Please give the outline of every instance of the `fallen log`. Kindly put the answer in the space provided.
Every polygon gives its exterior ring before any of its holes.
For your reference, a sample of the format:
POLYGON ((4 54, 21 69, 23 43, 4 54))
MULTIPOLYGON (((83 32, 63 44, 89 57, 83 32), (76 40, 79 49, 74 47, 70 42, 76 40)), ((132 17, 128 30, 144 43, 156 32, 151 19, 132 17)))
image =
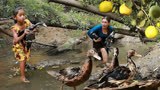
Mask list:
POLYGON ((10 26, 3 24, 5 25, 0 25, 0 32, 1 32, 11 37, 13 37, 13 35, 12 35, 10 30, 8 30, 10 26))
POLYGON ((37 40, 33 40, 31 41, 27 41, 25 42, 30 42, 35 43, 40 45, 49 46, 55 48, 57 48, 57 46, 55 45, 48 44, 36 41, 37 40))
POLYGON ((2 18, 4 19, 0 18, 0 25, 9 24, 13 24, 15 22, 13 20, 9 19, 2 18))
POLYGON ((76 7, 81 9, 84 10, 94 13, 99 15, 106 16, 110 16, 112 19, 121 23, 124 23, 122 19, 122 18, 117 15, 113 13, 101 13, 98 8, 95 7, 91 5, 87 5, 80 2, 76 0, 48 0, 48 2, 53 2, 63 4, 70 6, 76 7))
MULTIPOLYGON (((120 34, 136 37, 138 37, 138 33, 137 32, 141 33, 139 34, 143 36, 139 38, 141 39, 141 41, 145 43, 148 42, 156 42, 160 39, 159 38, 155 39, 154 40, 145 38, 144 34, 144 30, 140 30, 142 29, 137 27, 136 26, 137 30, 138 31, 130 29, 128 28, 129 29, 123 28, 114 28, 115 32, 120 34)), ((13 37, 10 31, 11 30, 7 30, 11 27, 12 24, 13 26, 14 21, 12 19, 0 18, 0 32, 1 32, 9 36, 9 37, 13 37)), ((47 45, 40 43, 38 44, 40 44, 42 45, 54 47, 54 46, 47 44, 49 45, 45 44, 47 45)), ((73 26, 69 26, 67 27, 71 27, 73 26)), ((79 27, 75 27, 75 29, 77 28, 79 27)), ((34 42, 37 43, 37 44, 39 43, 38 42, 34 42)), ((61 27, 60 25, 59 27, 61 27)))
POLYGON ((129 83, 124 83, 120 85, 117 87, 113 87, 107 86, 109 87, 100 88, 96 89, 96 88, 85 87, 84 90, 158 90, 158 88, 160 85, 160 80, 150 80, 146 81, 135 82, 129 83))
MULTIPOLYGON (((0 31, 2 31, 2 33, 9 35, 10 37, 12 37, 12 34, 8 34, 8 31, 5 31, 6 29, 9 29, 9 27, 11 27, 11 25, 13 25, 14 21, 12 19, 2 19, 2 18, 0 18, 0 31)), ((133 36, 136 37, 137 36, 137 33, 136 32, 129 29, 125 29, 125 28, 114 28, 115 31, 116 31, 116 33, 123 34, 123 35, 129 35, 129 36, 133 36)), ((72 25, 69 25, 67 26, 70 29, 72 28, 73 29, 74 28, 74 29, 80 28, 78 26, 72 26, 72 25)), ((63 26, 60 25, 54 25, 58 27, 64 28, 63 26)), ((90 27, 91 29, 92 27, 90 27)), ((65 27, 66 28, 66 27, 65 27)))

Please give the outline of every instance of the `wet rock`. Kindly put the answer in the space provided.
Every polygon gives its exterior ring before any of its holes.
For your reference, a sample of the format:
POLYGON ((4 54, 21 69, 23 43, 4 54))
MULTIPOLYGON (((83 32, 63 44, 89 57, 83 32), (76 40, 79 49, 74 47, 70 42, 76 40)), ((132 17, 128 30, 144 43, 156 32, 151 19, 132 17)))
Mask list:
MULTIPOLYGON (((123 35, 123 37, 121 37, 122 38, 117 40, 118 43, 126 45, 126 44, 130 44, 130 43, 141 43, 140 39, 136 37, 128 36, 127 35, 123 35)), ((119 38, 120 38, 120 37, 119 38)))
POLYGON ((125 38, 124 37, 124 35, 120 34, 118 34, 116 33, 114 37, 114 38, 119 39, 125 38))
POLYGON ((80 61, 71 61, 70 64, 80 64, 80 61))
MULTIPOLYGON (((40 62, 36 62, 38 63, 34 64, 34 68, 38 69, 48 67, 57 68, 62 65, 75 64, 79 64, 80 62, 81 61, 77 61, 63 60, 52 60, 46 59, 48 60, 44 60, 40 62)), ((33 68, 31 66, 28 68, 33 68)))
POLYGON ((160 65, 159 67, 160 63, 159 61, 160 59, 160 55, 159 51, 160 53, 160 49, 159 45, 160 47, 160 42, 155 45, 154 46, 152 49, 153 50, 146 54, 143 58, 140 58, 135 61, 135 62, 138 68, 137 71, 142 79, 149 79, 153 78, 160 79, 160 65))
POLYGON ((160 67, 159 67, 155 69, 153 75, 154 78, 160 79, 160 67))
POLYGON ((83 41, 77 38, 71 38, 69 39, 63 44, 59 46, 57 46, 59 47, 55 49, 51 49, 47 51, 48 56, 49 55, 53 55, 66 52, 67 51, 74 50, 75 49, 74 46, 81 43, 83 41))
POLYGON ((68 64, 70 64, 70 61, 68 60, 45 60, 40 62, 39 62, 34 65, 36 67, 34 68, 44 67, 42 68, 47 67, 58 66, 68 64))
POLYGON ((139 77, 138 76, 138 75, 137 76, 136 74, 135 78, 143 79, 142 80, 150 79, 152 75, 152 71, 147 67, 142 67, 144 68, 137 69, 137 74, 138 74, 139 74, 139 77))

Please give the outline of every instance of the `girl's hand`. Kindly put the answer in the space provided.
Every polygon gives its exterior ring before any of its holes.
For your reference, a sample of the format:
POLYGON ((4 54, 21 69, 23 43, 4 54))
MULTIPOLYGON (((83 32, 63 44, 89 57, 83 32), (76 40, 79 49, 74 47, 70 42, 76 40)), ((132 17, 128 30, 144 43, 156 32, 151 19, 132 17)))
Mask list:
POLYGON ((25 29, 24 33, 27 34, 31 33, 30 32, 30 30, 29 29, 25 29))
POLYGON ((95 39, 92 40, 95 42, 100 42, 101 40, 100 36, 97 40, 95 39))
POLYGON ((36 28, 32 31, 33 33, 38 32, 37 28, 36 28))

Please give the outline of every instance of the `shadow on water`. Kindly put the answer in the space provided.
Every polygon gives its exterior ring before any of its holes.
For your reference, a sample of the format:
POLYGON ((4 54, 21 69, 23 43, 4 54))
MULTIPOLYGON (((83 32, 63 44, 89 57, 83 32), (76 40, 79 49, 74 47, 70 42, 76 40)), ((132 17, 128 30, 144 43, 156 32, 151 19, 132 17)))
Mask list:
MULTIPOLYGON (((53 78, 45 72, 48 70, 54 70, 56 71, 63 68, 68 67, 66 66, 60 66, 60 68, 59 69, 47 68, 40 70, 28 70, 26 73, 26 75, 31 82, 32 83, 26 84, 23 83, 19 81, 20 76, 12 77, 14 78, 9 78, 10 72, 10 68, 16 66, 18 66, 18 64, 15 64, 16 60, 14 59, 12 50, 12 46, 7 44, 8 43, 3 42, 3 46, 0 49, 0 76, 1 74, 0 81, 0 90, 59 90, 60 88, 61 83, 54 78, 53 78)), ((82 66, 82 65, 86 59, 86 51, 92 47, 92 43, 91 41, 87 41, 80 45, 75 47, 75 50, 66 52, 61 54, 50 56, 49 56, 45 53, 43 53, 47 50, 42 49, 35 51, 32 50, 31 53, 32 56, 30 61, 28 62, 32 65, 40 61, 48 59, 48 60, 52 60, 57 59, 61 60, 65 59, 75 61, 80 61, 80 64, 77 65, 77 64, 71 66, 82 66)), ((116 43, 112 46, 115 47, 119 47, 120 53, 119 58, 119 62, 122 64, 126 63, 126 53, 128 50, 133 48, 138 52, 143 55, 147 52, 149 47, 146 45, 141 43, 131 44, 126 45, 128 44, 123 45, 118 43, 116 43), (139 48, 140 47, 142 48, 139 48)), ((96 64, 97 65, 103 62, 101 61, 93 61, 93 72, 101 68, 96 68, 96 64)), ((85 83, 77 87, 77 90, 82 90, 87 84, 87 82, 85 82, 85 83)), ((73 88, 65 86, 64 85, 64 90, 72 90, 73 88)), ((113 52, 110 53, 109 61, 110 63, 112 56, 113 52)), ((132 58, 135 59, 137 58, 132 58)))

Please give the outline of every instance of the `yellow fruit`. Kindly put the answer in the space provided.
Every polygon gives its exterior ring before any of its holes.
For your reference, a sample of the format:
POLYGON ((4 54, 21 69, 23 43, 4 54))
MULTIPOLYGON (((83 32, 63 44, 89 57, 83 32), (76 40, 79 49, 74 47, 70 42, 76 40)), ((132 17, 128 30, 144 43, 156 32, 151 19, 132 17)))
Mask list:
POLYGON ((157 22, 157 27, 160 28, 160 21, 158 24, 157 22))
POLYGON ((160 17, 160 7, 155 5, 153 6, 149 9, 149 14, 152 18, 156 18, 160 17))
POLYGON ((147 27, 147 29, 145 30, 145 34, 147 38, 155 38, 158 34, 158 29, 157 31, 156 27, 152 26, 151 26, 147 27))
POLYGON ((140 18, 144 15, 143 11, 139 11, 139 13, 137 15, 138 18, 140 18))
POLYGON ((130 15, 132 12, 132 8, 128 8, 125 4, 125 3, 121 5, 119 10, 121 14, 126 15, 130 15))
POLYGON ((105 13, 112 11, 113 6, 112 2, 108 1, 104 1, 100 3, 99 8, 100 12, 104 12, 105 13))

